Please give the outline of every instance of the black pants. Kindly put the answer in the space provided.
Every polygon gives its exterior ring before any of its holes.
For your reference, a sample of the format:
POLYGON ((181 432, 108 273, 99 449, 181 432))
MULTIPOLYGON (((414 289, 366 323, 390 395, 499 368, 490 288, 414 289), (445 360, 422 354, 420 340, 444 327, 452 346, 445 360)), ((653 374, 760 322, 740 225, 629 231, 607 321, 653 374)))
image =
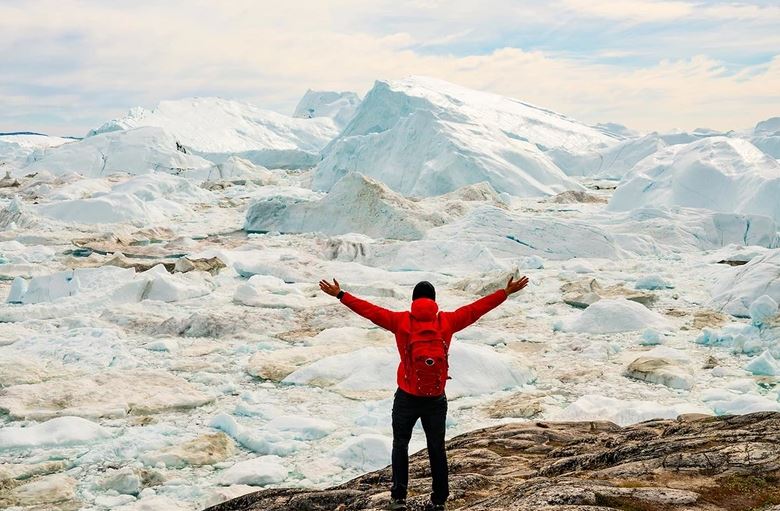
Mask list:
POLYGON ((392 450, 392 479, 391 498, 406 498, 408 483, 408 447, 414 427, 419 417, 426 435, 427 446, 431 469, 433 493, 430 498, 434 504, 444 504, 449 494, 448 481, 448 469, 445 448, 445 437, 447 406, 446 395, 435 397, 418 397, 405 392, 399 388, 395 394, 392 412, 393 441, 392 450))

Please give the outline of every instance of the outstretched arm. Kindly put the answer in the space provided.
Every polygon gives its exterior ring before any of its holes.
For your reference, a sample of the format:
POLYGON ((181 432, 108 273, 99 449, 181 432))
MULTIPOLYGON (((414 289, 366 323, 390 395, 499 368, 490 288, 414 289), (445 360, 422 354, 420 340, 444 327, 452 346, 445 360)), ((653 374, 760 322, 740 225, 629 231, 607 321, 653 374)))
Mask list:
POLYGON ((334 279, 332 284, 324 280, 320 280, 319 285, 322 291, 332 296, 336 297, 345 305, 358 314, 371 321, 379 327, 395 332, 397 325, 397 318, 399 313, 391 311, 356 297, 340 289, 340 284, 334 279))
POLYGON ((516 281, 511 276, 506 287, 480 299, 472 303, 459 308, 454 311, 442 313, 446 318, 452 329, 453 333, 461 330, 469 326, 475 322, 485 314, 505 301, 508 296, 526 287, 528 283, 528 278, 524 276, 516 281))

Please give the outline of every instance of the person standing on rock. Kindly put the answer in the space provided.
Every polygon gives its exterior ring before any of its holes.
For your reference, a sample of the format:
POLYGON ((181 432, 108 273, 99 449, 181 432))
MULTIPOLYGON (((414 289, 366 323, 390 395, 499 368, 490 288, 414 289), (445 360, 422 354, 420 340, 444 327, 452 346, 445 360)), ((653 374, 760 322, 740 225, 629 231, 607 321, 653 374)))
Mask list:
POLYGON ((353 311, 394 334, 401 360, 397 372, 398 388, 395 393, 392 411, 393 442, 392 447, 392 480, 390 510, 407 510, 406 502, 408 481, 408 447, 414 426, 419 418, 425 431, 432 478, 432 493, 425 509, 432 511, 444 510, 449 491, 445 439, 447 404, 445 386, 448 375, 448 351, 452 335, 474 323, 482 316, 505 301, 508 296, 526 287, 529 278, 523 276, 517 281, 511 276, 505 288, 450 312, 439 312, 434 285, 424 280, 413 287, 411 311, 391 311, 356 297, 340 289, 339 283, 333 278, 333 284, 323 279, 318 283, 322 291, 337 298, 353 311))

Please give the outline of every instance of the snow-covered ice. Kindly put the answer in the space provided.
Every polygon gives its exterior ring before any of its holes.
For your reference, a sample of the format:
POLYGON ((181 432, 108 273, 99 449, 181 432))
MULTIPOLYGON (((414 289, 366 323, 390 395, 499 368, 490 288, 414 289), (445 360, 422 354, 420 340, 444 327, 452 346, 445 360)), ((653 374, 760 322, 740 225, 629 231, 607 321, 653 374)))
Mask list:
POLYGON ((394 190, 406 195, 426 196, 446 193, 465 185, 487 180, 497 191, 523 196, 549 195, 568 189, 581 189, 580 185, 566 176, 540 148, 566 147, 572 150, 585 150, 591 147, 616 143, 617 139, 567 117, 518 101, 492 94, 473 91, 444 82, 422 77, 390 82, 378 81, 359 106, 352 120, 341 133, 324 151, 324 157, 315 170, 314 187, 328 191, 346 172, 357 171, 381 180, 394 190))
POLYGON ((110 437, 111 433, 100 425, 80 417, 59 417, 37 424, 33 424, 26 427, 6 427, 0 430, 0 450, 5 449, 47 446, 55 446, 73 444, 87 443, 110 437))
POLYGON ((378 469, 386 465, 391 451, 392 443, 392 439, 385 436, 373 434, 363 434, 353 438, 349 439, 336 448, 335 455, 342 466, 356 468, 362 471, 369 471, 378 469))
POLYGON ((347 125, 354 115, 361 101, 357 94, 350 92, 316 91, 312 90, 308 90, 301 99, 297 105, 292 117, 308 119, 318 117, 327 117, 333 120, 337 127, 341 129, 347 125))
POLYGON ((750 140, 754 145, 770 156, 780 159, 780 117, 774 117, 757 123, 752 132, 750 140))
POLYGON ((24 167, 24 172, 46 171, 57 175, 74 172, 87 177, 105 176, 116 173, 142 174, 156 172, 163 172, 177 174, 184 172, 211 168, 214 164, 198 156, 177 149, 177 140, 169 133, 160 128, 152 127, 140 127, 134 129, 104 133, 75 142, 47 148, 40 154, 35 155, 32 163, 24 167))
POLYGON ((234 154, 269 168, 295 168, 308 167, 317 162, 319 151, 338 134, 339 128, 335 120, 326 115, 307 118, 292 117, 261 108, 252 104, 238 101, 204 97, 160 102, 154 109, 134 108, 124 117, 110 121, 90 132, 85 140, 122 131, 131 131, 135 128, 152 126, 163 129, 192 152, 206 157, 216 162, 220 162, 234 154))
POLYGON ((287 476, 288 471, 282 464, 281 460, 278 456, 270 455, 256 458, 244 461, 240 461, 220 474, 219 479, 220 484, 226 485, 243 484, 253 486, 264 486, 270 484, 282 482, 287 476))
MULTIPOLYGON (((291 117, 235 101, 201 98, 168 101, 107 123, 82 140, 32 135, 0 136, 0 159, 13 176, 0 185, 0 477, 9 480, 2 497, 24 506, 135 510, 196 510, 263 487, 325 487, 389 464, 392 398, 399 360, 393 336, 319 291, 317 280, 337 278, 345 290, 394 311, 408 308, 412 287, 422 279, 434 283, 441 310, 453 310, 506 285, 510 274, 530 276, 529 286, 452 339, 447 437, 511 420, 610 420, 622 425, 687 413, 727 414, 780 409, 776 384, 780 375, 780 241, 777 211, 778 118, 726 133, 704 130, 641 134, 612 123, 590 126, 543 108, 427 78, 377 83, 362 102, 355 94, 308 91, 291 117)), ((418 424, 410 451, 426 447, 418 424)))
POLYGON ((653 419, 675 418, 681 414, 690 413, 711 413, 710 409, 701 405, 690 404, 683 402, 672 402, 668 404, 661 404, 657 402, 636 400, 622 400, 618 398, 611 398, 595 395, 583 395, 554 417, 559 420, 608 420, 620 425, 626 425, 653 419))
POLYGON ((181 378, 164 371, 143 370, 106 372, 64 380, 56 380, 26 385, 17 385, 7 388, 0 398, 0 408, 15 418, 43 419, 61 416, 71 416, 97 418, 102 417, 124 417, 130 414, 151 414, 172 410, 193 408, 210 402, 213 398, 197 389, 181 378))
POLYGON ((661 315, 634 301, 622 299, 602 299, 580 312, 562 322, 558 329, 564 331, 598 334, 605 334, 646 329, 651 328, 670 329, 670 322, 661 315))
POLYGON ((746 140, 726 137, 709 137, 690 144, 672 146, 647 157, 636 164, 619 185, 608 206, 612 211, 622 211, 649 204, 656 205, 696 207, 719 211, 761 215, 780 221, 780 203, 777 199, 780 194, 780 163, 758 149, 746 140))
POLYGON ((780 249, 775 249, 752 259, 745 265, 736 267, 718 280, 712 290, 712 307, 739 317, 749 317, 752 304, 766 295, 776 303, 780 300, 780 249))
POLYGON ((444 223, 444 216, 424 209, 417 204, 394 192, 381 183, 354 172, 346 175, 337 182, 326 196, 316 201, 303 201, 287 197, 271 197, 253 204, 248 211, 245 229, 251 232, 263 232, 276 231, 286 233, 319 232, 332 235, 358 233, 373 237, 408 240, 421 238, 427 228, 444 223))

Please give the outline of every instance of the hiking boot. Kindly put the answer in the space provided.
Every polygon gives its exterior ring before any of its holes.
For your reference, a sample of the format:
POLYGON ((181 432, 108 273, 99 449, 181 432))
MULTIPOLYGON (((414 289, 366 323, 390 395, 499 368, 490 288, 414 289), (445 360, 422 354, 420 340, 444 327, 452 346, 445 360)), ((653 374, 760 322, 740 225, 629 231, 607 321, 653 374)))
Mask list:
POLYGON ((391 498, 389 505, 387 509, 394 511, 406 511, 407 509, 406 499, 397 499, 391 498))
POLYGON ((445 508, 446 509, 444 504, 434 504, 434 503, 430 501, 428 502, 427 502, 424 508, 424 511, 445 511, 445 508))

